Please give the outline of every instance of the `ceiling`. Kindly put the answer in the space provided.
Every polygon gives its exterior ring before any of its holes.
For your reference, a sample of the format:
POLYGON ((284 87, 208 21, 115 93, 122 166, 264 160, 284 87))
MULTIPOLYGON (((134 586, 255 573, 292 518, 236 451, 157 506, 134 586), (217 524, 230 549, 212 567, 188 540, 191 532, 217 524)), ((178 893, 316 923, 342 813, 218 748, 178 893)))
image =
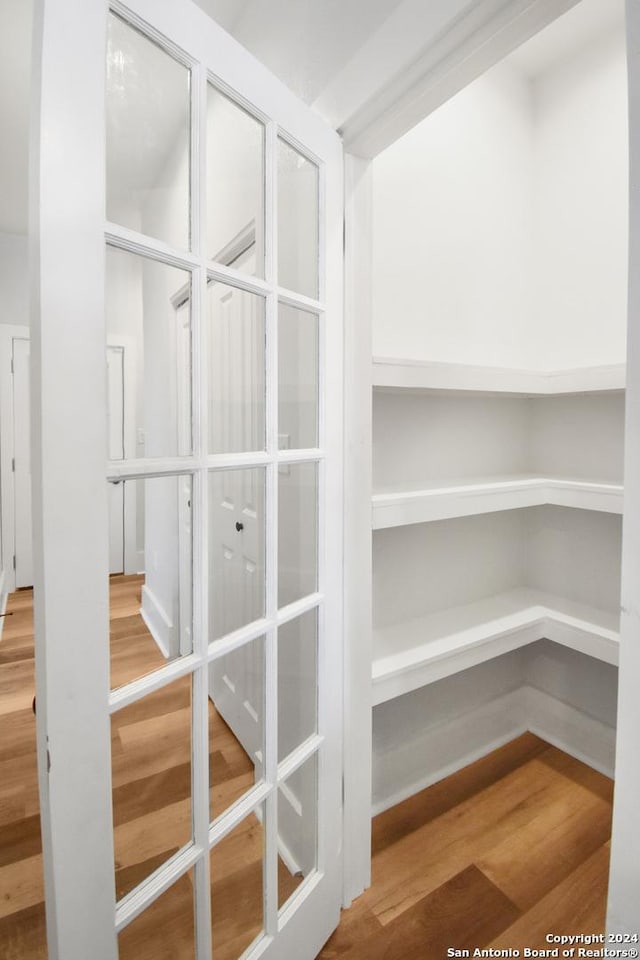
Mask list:
MULTIPOLYGON (((300 97, 309 104, 321 102, 323 92, 347 75, 357 60, 356 55, 375 35, 384 37, 385 21, 392 25, 394 16, 404 15, 411 24, 412 0, 244 0, 196 0, 199 6, 231 33, 300 97)), ((0 232, 25 233, 27 228, 27 162, 28 153, 30 54, 33 0, 0 0, 0 121, 3 133, 0 155, 0 232)), ((533 79, 571 52, 592 42, 605 32, 624 28, 624 0, 582 0, 575 7, 511 55, 512 63, 533 79)))

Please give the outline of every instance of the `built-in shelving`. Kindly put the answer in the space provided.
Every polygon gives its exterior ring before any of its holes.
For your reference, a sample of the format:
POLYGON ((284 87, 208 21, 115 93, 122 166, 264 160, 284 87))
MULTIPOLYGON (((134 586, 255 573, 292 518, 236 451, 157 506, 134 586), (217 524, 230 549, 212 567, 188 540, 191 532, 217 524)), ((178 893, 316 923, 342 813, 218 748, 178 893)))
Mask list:
POLYGON ((390 490, 374 493, 372 500, 372 524, 374 530, 386 528, 547 504, 621 514, 623 507, 623 485, 614 483, 562 478, 551 478, 536 476, 514 476, 510 477, 486 478, 421 489, 390 490))
POLYGON ((587 367, 547 372, 449 363, 429 362, 383 357, 373 357, 373 388, 395 390, 399 389, 478 392, 490 394, 541 396, 621 390, 625 389, 625 365, 621 364, 587 367))
POLYGON ((610 664, 618 665, 619 619, 616 614, 535 590, 523 588, 412 620, 374 630, 373 689, 373 706, 543 638, 553 641, 610 664))

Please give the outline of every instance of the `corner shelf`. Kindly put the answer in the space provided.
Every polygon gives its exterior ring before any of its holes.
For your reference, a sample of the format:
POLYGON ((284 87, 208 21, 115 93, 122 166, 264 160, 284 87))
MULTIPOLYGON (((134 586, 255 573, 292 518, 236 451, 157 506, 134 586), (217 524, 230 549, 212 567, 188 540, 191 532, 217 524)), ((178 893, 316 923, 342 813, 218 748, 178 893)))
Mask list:
POLYGON ((533 642, 545 638, 610 664, 617 665, 619 644, 619 617, 615 614, 542 592, 524 588, 373 631, 374 658, 372 668, 372 702, 374 706, 533 642))
POLYGON ((477 480, 444 486, 421 489, 393 490, 375 493, 372 499, 372 524, 373 530, 547 504, 619 514, 623 511, 623 486, 616 483, 533 476, 516 476, 477 480))
POLYGON ((626 373, 625 364, 608 365, 547 372, 499 367, 478 366, 462 364, 416 361, 396 358, 373 357, 372 386, 377 389, 394 391, 403 390, 460 391, 507 395, 538 396, 624 390, 626 373))

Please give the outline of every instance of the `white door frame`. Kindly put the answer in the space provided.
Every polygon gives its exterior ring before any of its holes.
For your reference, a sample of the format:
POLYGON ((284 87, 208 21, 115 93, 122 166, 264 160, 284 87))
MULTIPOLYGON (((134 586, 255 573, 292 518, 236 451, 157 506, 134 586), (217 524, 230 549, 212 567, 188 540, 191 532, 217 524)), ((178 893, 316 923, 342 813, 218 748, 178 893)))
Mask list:
MULTIPOLYGON (((0 559, 0 602, 15 590, 15 573, 13 558, 15 554, 14 475, 12 464, 14 453, 14 417, 13 400, 12 345, 14 339, 30 339, 31 331, 27 325, 0 324, 0 520, 2 535, 2 555, 0 559)), ((125 394, 135 395, 135 355, 136 345, 132 338, 118 335, 107 339, 108 346, 124 346, 124 382, 125 394)), ((125 573, 138 573, 135 539, 125 536, 125 573)), ((128 449, 135 449, 135 420, 132 411, 125 406, 125 453, 129 457, 128 449)), ((125 531, 135 531, 136 513, 135 497, 125 497, 125 531)))
POLYGON ((12 465, 14 450, 14 421, 13 398, 12 357, 12 344, 14 339, 30 339, 30 328, 24 325, 0 324, 0 490, 2 545, 0 580, 0 598, 4 597, 15 590, 15 571, 12 560, 15 555, 14 476, 12 465))
MULTIPOLYGON (((37 0, 35 14, 35 116, 31 181, 34 525, 38 749, 49 960, 116 960, 116 933, 189 869, 195 867, 198 957, 208 957, 210 940, 208 872, 208 846, 231 830, 235 819, 265 800, 267 832, 276 825, 277 784, 320 749, 320 836, 317 871, 280 916, 277 901, 277 848, 267 849, 267 935, 255 955, 313 957, 339 917, 341 886, 342 700, 330 694, 342 688, 342 267, 342 145, 336 134, 189 0, 130 0, 131 20, 185 63, 187 48, 195 62, 190 106, 199 123, 193 144, 204 142, 207 73, 199 63, 214 65, 226 88, 267 120, 267 185, 269 250, 277 250, 276 153, 278 131, 291 137, 300 150, 319 161, 322 169, 320 258, 326 280, 316 301, 276 287, 276 255, 267 256, 267 279, 247 278, 220 264, 209 274, 247 289, 261 289, 267 295, 268 365, 273 375, 268 404, 277 412, 276 299, 320 313, 323 403, 320 410, 322 450, 278 452, 276 417, 272 416, 267 454, 207 456, 206 396, 195 406, 196 455, 178 460, 107 465, 113 478, 193 471, 202 513, 195 534, 195 608, 194 653, 119 691, 109 694, 107 541, 104 272, 105 242, 193 271, 194 338, 207 336, 198 311, 206 299, 207 267, 204 223, 196 223, 196 253, 183 254, 124 228, 104 223, 105 0, 37 0), (319 506, 318 592, 278 613, 276 574, 267 577, 267 617, 252 628, 267 634, 267 681, 273 691, 277 686, 275 644, 276 625, 317 605, 327 643, 320 642, 319 671, 321 694, 318 735, 309 739, 283 764, 277 763, 276 717, 271 707, 271 733, 265 759, 267 782, 210 830, 208 789, 194 795, 194 842, 116 907, 111 822, 110 713, 194 669, 194 763, 200 772, 207 768, 208 662, 222 650, 208 647, 206 588, 206 470, 262 462, 269 476, 267 501, 272 531, 277 529, 277 482, 279 462, 318 461, 322 494, 319 506)), ((204 164, 194 150, 192 188, 198 198, 204 179, 204 164)), ((273 569, 277 536, 272 535, 268 551, 273 569)), ((195 363, 196 383, 204 371, 195 363)))
MULTIPOLYGON (((345 299, 347 320, 345 342, 345 734, 345 877, 344 900, 346 906, 371 883, 369 819, 361 815, 371 797, 371 625, 372 621, 371 538, 371 324, 372 160, 401 136, 522 43, 574 6, 580 0, 531 0, 425 3, 404 0, 384 25, 365 44, 316 105, 342 129, 345 145, 345 299), (388 44, 388 34, 393 33, 396 43, 388 44)), ((640 900, 640 835, 637 812, 640 807, 640 764, 637 751, 637 731, 640 727, 640 700, 637 694, 640 659, 638 636, 640 557, 640 401, 635 397, 640 379, 640 345, 634 323, 640 310, 640 286, 635 262, 640 234, 640 204, 634 203, 631 212, 629 351, 627 363, 627 406, 623 556, 623 599, 616 776, 608 923, 610 930, 637 933, 637 905, 640 900)), ((632 162, 640 151, 640 100, 634 95, 640 81, 640 6, 633 0, 626 0, 630 82, 631 196, 638 201, 640 164, 632 162)))

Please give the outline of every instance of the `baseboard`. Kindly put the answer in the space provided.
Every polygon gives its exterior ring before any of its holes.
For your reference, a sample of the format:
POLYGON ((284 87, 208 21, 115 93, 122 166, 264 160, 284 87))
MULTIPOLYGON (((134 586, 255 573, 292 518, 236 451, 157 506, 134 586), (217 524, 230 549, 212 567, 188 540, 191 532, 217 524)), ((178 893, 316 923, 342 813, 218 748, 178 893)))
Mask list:
POLYGON ((521 688, 517 688, 445 723, 436 724, 420 733, 418 737, 406 740, 401 747, 392 748, 373 758, 374 791, 372 809, 374 816, 477 760, 525 732, 527 728, 522 712, 521 688), (396 784, 392 791, 376 790, 376 781, 396 784), (422 768, 419 776, 412 775, 418 765, 422 768), (424 761, 427 757, 429 762, 426 770, 424 761))
POLYGON ((536 735, 608 777, 613 778, 615 767, 615 747, 616 733, 615 729, 533 686, 526 685, 521 689, 528 729, 536 735))
POLYGON ((140 612, 143 620, 163 655, 166 659, 170 659, 174 651, 175 633, 173 624, 162 606, 153 592, 145 583, 142 588, 142 599, 140 612))
POLYGON ((434 725, 403 741, 401 745, 374 756, 372 815, 376 815, 465 767, 528 731, 612 779, 615 765, 615 729, 533 686, 523 685, 518 688, 448 722, 434 725), (384 783, 394 785, 385 791, 384 783), (421 774, 415 775, 418 766, 421 774))

